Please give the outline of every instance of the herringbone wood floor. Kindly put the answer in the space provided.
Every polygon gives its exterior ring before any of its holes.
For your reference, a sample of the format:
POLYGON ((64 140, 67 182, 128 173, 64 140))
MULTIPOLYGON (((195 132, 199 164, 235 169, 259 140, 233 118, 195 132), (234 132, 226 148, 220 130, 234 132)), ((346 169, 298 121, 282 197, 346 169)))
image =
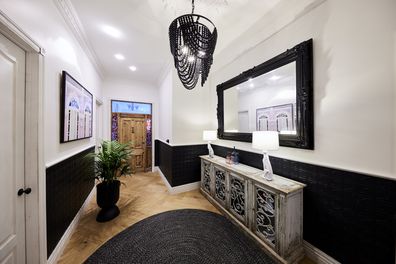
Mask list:
MULTIPOLYGON (((219 211, 214 207, 196 190, 174 195, 169 194, 166 187, 157 173, 140 173, 122 179, 120 199, 118 203, 121 212, 119 216, 110 222, 104 223, 98 223, 95 219, 99 209, 96 204, 96 197, 93 197, 84 211, 82 217, 70 239, 58 263, 63 264, 76 264, 81 263, 93 253, 98 248, 104 243, 118 233, 135 223, 145 218, 155 214, 171 210, 187 208, 201 209, 219 213, 219 211)), ((314 264, 309 259, 305 258, 300 264, 314 264)))

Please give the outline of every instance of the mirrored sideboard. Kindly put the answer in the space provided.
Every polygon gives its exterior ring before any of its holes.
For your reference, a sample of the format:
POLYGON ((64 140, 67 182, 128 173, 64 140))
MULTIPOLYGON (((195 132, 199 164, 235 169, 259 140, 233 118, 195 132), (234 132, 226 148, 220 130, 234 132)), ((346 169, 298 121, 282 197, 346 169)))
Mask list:
POLYGON ((210 158, 206 155, 201 157, 201 193, 227 217, 242 228, 246 233, 258 241, 266 252, 272 254, 280 263, 296 263, 303 258, 304 254, 303 247, 303 189, 306 185, 277 175, 275 174, 272 181, 268 181, 263 178, 263 171, 252 167, 241 164, 235 165, 229 165, 224 158, 217 156, 210 158))

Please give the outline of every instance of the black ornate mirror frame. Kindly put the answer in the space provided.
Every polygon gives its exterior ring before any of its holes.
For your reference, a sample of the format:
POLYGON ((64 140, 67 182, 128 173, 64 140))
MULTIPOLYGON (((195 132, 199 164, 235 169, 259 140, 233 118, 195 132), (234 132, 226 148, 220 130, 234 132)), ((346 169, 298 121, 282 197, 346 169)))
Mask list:
POLYGON ((279 55, 259 65, 252 68, 229 80, 217 86, 218 104, 217 110, 218 126, 218 137, 222 139, 248 142, 252 142, 252 133, 246 133, 224 132, 224 91, 239 84, 247 81, 250 79, 271 71, 294 61, 296 64, 296 135, 279 134, 280 146, 308 149, 314 149, 313 102, 313 72, 312 39, 301 43, 279 55))

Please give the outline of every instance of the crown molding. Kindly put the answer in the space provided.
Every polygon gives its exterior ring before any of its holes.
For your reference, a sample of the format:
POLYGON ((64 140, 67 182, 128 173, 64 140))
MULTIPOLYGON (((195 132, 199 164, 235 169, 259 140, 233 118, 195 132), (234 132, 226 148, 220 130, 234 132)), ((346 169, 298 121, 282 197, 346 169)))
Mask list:
POLYGON ((100 62, 97 55, 92 46, 86 34, 83 26, 70 0, 53 0, 57 8, 63 17, 67 25, 68 25, 79 44, 84 51, 96 70, 99 76, 103 79, 104 75, 104 70, 103 66, 100 62))

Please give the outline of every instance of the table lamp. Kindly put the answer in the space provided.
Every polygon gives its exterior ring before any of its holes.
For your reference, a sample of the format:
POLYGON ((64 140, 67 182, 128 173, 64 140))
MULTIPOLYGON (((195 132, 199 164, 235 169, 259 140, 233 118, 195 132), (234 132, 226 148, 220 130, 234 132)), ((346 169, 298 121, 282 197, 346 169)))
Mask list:
POLYGON ((207 145, 209 153, 209 157, 212 158, 214 157, 214 152, 210 144, 212 140, 216 140, 217 138, 217 131, 215 130, 204 130, 203 133, 203 139, 204 141, 208 141, 208 145, 207 145))
POLYGON ((279 136, 277 131, 254 131, 253 134, 252 147, 256 149, 259 149, 263 151, 263 160, 264 178, 270 182, 273 178, 273 172, 272 168, 267 151, 280 149, 279 148, 279 136))

